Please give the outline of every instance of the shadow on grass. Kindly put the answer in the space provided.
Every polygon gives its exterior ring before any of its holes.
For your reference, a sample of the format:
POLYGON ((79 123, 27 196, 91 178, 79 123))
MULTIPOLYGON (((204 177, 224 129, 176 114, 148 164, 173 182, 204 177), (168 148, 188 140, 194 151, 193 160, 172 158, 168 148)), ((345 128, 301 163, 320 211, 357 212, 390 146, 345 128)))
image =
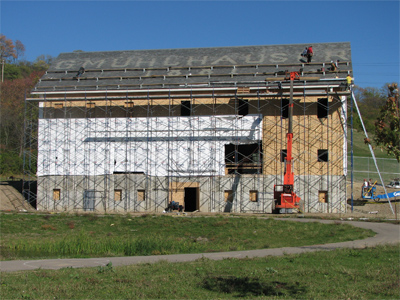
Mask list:
POLYGON ((299 283, 294 284, 277 281, 265 282, 267 281, 261 281, 257 278, 228 276, 211 276, 203 279, 202 283, 202 287, 214 292, 231 294, 235 297, 258 296, 289 296, 300 295, 304 293, 306 289, 303 287, 299 286, 299 283))

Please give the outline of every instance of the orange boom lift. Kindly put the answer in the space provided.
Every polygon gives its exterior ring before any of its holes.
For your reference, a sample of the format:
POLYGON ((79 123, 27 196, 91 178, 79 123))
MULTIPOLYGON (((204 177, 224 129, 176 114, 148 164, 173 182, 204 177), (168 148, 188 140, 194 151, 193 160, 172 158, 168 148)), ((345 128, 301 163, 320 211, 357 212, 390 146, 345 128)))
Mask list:
POLYGON ((292 170, 292 163, 293 159, 292 154, 292 149, 293 131, 292 127, 293 109, 293 81, 301 78, 297 72, 289 72, 289 78, 287 77, 284 79, 290 79, 290 91, 289 110, 288 119, 289 123, 289 127, 287 135, 287 154, 285 160, 285 169, 283 185, 274 185, 275 212, 284 213, 292 213, 294 209, 299 209, 299 203, 301 199, 296 194, 294 191, 294 174, 292 170))

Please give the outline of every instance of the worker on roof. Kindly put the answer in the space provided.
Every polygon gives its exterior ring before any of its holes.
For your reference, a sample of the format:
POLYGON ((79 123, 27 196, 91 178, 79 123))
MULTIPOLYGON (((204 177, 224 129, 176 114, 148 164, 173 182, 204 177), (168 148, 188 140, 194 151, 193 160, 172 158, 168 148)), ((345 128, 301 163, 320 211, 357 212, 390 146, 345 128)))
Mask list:
POLYGON ((307 63, 311 63, 312 58, 313 54, 313 51, 312 46, 309 46, 308 50, 307 48, 307 63))
POLYGON ((302 57, 306 57, 307 55, 308 48, 306 46, 305 48, 301 54, 302 57))
POLYGON ((335 72, 337 69, 336 65, 332 60, 331 62, 331 66, 330 64, 331 68, 330 66, 330 71, 335 72))
POLYGON ((346 90, 349 90, 352 83, 353 78, 349 75, 351 74, 348 74, 346 78, 346 90))

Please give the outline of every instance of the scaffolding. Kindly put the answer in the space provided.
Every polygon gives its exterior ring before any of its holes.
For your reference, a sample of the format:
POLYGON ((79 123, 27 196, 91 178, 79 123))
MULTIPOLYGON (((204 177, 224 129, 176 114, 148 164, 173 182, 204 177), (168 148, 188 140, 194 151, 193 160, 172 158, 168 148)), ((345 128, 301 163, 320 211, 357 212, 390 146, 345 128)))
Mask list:
MULTIPOLYGON (((185 189, 196 189, 194 209, 204 211, 271 212, 273 208, 273 184, 282 184, 283 172, 283 158, 286 145, 286 119, 278 112, 285 112, 287 104, 286 98, 273 97, 257 90, 257 96, 247 100, 248 115, 233 114, 239 111, 241 103, 237 94, 234 98, 192 98, 187 100, 175 99, 148 99, 136 101, 132 107, 128 99, 119 100, 105 99, 105 106, 99 107, 93 104, 90 99, 83 99, 80 106, 66 97, 62 103, 47 101, 41 102, 41 117, 38 121, 38 164, 37 171, 40 200, 37 204, 42 210, 162 211, 170 200, 183 203, 185 189), (187 103, 191 105, 190 116, 177 116, 187 103), (54 201, 54 190, 61 191, 63 201, 54 201), (80 112, 87 117, 81 118, 69 117, 80 112), (141 116, 144 112, 147 117, 134 117, 135 112, 141 116), (220 114, 218 110, 225 110, 228 114, 220 114), (82 201, 82 189, 86 200, 82 201)), ((304 95, 295 101, 294 170, 296 177, 295 186, 302 198, 304 211, 331 212, 343 212, 345 208, 345 177, 343 173, 346 155, 344 131, 346 126, 346 101, 326 92, 330 100, 321 105, 304 95), (339 201, 323 201, 315 196, 321 194, 341 197, 339 201), (313 113, 319 106, 326 110, 326 116, 319 118, 313 113)), ((27 101, 31 106, 38 103, 27 101)), ((37 142, 30 141, 30 147, 37 142)))
MULTIPOLYGON (((39 84, 40 96, 26 99, 25 150, 25 181, 37 177, 37 193, 28 195, 38 210, 65 211, 126 212, 162 212, 171 201, 179 202, 187 211, 271 213, 274 209, 274 185, 283 183, 284 159, 286 151, 287 113, 290 98, 289 83, 278 69, 302 68, 301 77, 294 85, 293 146, 295 185, 296 194, 301 197, 301 211, 308 212, 342 213, 346 210, 347 143, 346 139, 347 101, 348 94, 339 73, 349 74, 345 67, 325 81, 314 76, 325 76, 325 61, 308 66, 301 64, 283 65, 271 64, 215 66, 177 68, 96 69, 88 70, 85 78, 71 77, 76 70, 63 73, 49 70, 39 84), (107 80, 107 86, 101 90, 98 85, 101 80, 107 80), (178 77, 187 83, 183 84, 173 81, 178 77), (213 82, 213 76, 227 79, 213 82), (263 79, 257 79, 258 74, 263 74, 263 79), (248 76, 256 78, 249 82, 248 76)), ((343 66, 350 67, 350 62, 340 62, 343 66)))

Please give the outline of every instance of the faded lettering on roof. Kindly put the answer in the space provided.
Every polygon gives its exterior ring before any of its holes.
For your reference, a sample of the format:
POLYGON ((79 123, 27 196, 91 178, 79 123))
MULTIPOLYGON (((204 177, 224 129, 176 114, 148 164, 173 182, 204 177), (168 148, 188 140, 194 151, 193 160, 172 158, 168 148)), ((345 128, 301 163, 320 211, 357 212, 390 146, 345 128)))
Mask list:
POLYGON ((282 53, 275 53, 271 55, 271 62, 276 63, 282 63, 287 61, 288 60, 287 55, 288 54, 282 53))
POLYGON ((238 63, 227 55, 225 55, 217 59, 210 63, 214 65, 215 64, 224 64, 224 62, 227 63, 232 64, 236 64, 238 63))
POLYGON ((116 58, 112 61, 111 67, 116 68, 124 68, 128 67, 133 59, 133 57, 129 57, 129 58, 124 60, 116 58))
MULTIPOLYGON (((54 61, 50 69, 63 70, 77 70, 82 66, 86 69, 128 68, 179 67, 190 67, 194 66, 203 67, 208 67, 218 65, 247 65, 270 64, 295 63, 300 63, 300 55, 302 46, 292 46, 287 49, 283 47, 272 47, 267 49, 254 47, 246 48, 240 48, 214 49, 199 50, 189 51, 179 50, 173 51, 133 51, 109 53, 67 53, 54 61)), ((315 46, 315 61, 328 61, 338 59, 342 61, 349 61, 351 55, 348 47, 340 46, 319 48, 315 46)))
POLYGON ((206 65, 208 60, 208 56, 197 57, 189 56, 187 63, 190 66, 194 65, 193 64, 193 62, 199 62, 199 64, 194 64, 197 65, 206 65))
POLYGON ((321 53, 326 57, 323 59, 327 61, 332 59, 333 58, 345 61, 349 60, 348 59, 348 58, 345 51, 341 50, 338 51, 337 49, 333 50, 329 50, 329 49, 321 53))
POLYGON ((91 59, 86 59, 82 65, 82 67, 87 68, 85 69, 97 68, 101 68, 104 63, 105 63, 105 59, 97 60, 92 61, 91 59))
POLYGON ((56 69, 71 69, 75 67, 77 65, 76 60, 63 60, 65 61, 61 61, 56 64, 56 69))
POLYGON ((244 57, 246 57, 245 62, 248 63, 252 64, 263 63, 265 58, 265 54, 261 53, 262 54, 258 55, 249 54, 244 57))
POLYGON ((179 65, 179 61, 180 61, 179 57, 175 56, 176 55, 172 55, 167 57, 166 57, 163 64, 166 66, 177 66, 179 65))
MULTIPOLYGON (((153 58, 149 60, 145 60, 141 58, 138 58, 134 64, 135 67, 154 67, 154 66, 156 62, 156 58, 153 58)), ((127 67, 131 65, 129 65, 124 66, 127 67)))

